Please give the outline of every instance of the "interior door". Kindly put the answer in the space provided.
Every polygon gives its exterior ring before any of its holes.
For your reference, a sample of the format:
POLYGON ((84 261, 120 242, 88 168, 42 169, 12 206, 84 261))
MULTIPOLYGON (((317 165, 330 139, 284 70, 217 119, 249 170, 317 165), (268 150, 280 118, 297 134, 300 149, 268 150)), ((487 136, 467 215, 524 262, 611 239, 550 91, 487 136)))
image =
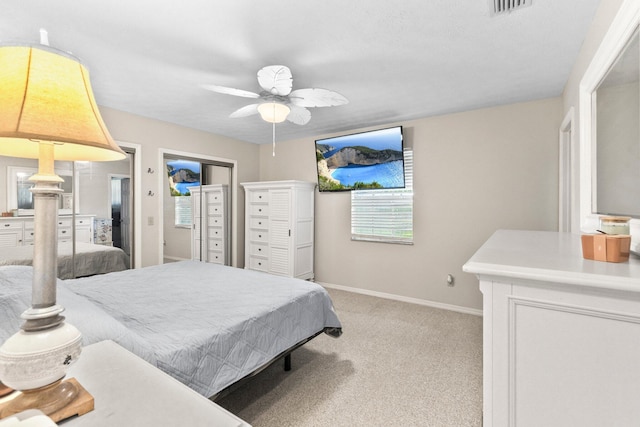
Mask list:
POLYGON ((120 222, 121 242, 123 251, 129 255, 131 254, 131 206, 130 199, 131 201, 130 178, 124 178, 120 180, 121 186, 121 217, 120 222))

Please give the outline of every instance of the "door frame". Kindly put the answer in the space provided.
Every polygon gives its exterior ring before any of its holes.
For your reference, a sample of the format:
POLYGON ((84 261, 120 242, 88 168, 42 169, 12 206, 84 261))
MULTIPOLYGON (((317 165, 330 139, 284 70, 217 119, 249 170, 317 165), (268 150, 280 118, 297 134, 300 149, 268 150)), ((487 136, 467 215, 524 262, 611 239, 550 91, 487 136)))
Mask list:
POLYGON ((132 268, 140 268, 142 265, 142 200, 142 147, 140 144, 116 140, 116 142, 120 147, 129 149, 133 151, 132 155, 133 159, 130 179, 134 181, 132 186, 133 196, 131 218, 132 218, 133 230, 131 242, 133 259, 132 268))
POLYGON ((231 201, 229 204, 231 209, 230 216, 231 260, 231 266, 237 267, 238 259, 238 237, 237 222, 238 203, 237 190, 238 186, 237 167, 237 160, 230 159, 198 153, 162 148, 158 149, 158 189, 157 206, 159 230, 158 264, 163 264, 164 244, 164 197, 163 186, 167 185, 164 161, 165 155, 189 158, 193 160, 203 160, 205 164, 208 161, 232 164, 232 182, 230 186, 230 197, 231 201))
POLYGON ((561 232, 570 232, 576 229, 573 218, 575 216, 573 211, 576 191, 576 184, 577 180, 575 178, 576 168, 575 164, 576 154, 574 141, 575 137, 574 125, 575 119, 575 114, 574 107, 571 107, 565 116, 559 130, 559 164, 558 223, 558 230, 561 232))

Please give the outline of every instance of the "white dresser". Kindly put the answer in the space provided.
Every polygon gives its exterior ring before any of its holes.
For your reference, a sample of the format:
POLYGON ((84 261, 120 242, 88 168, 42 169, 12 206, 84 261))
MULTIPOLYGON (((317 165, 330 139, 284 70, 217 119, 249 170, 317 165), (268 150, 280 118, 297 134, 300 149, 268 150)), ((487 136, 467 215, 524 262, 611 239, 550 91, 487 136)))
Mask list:
POLYGON ((314 262, 314 213, 315 183, 289 180, 279 181, 241 183, 245 190, 245 268, 267 272, 279 275, 311 280, 314 276, 313 266, 314 262))
POLYGON ((580 236, 566 233, 504 230, 498 230, 464 266, 463 271, 478 275, 483 296, 483 401, 484 425, 493 427, 512 426, 581 426, 640 426, 640 285, 640 259, 634 256, 627 262, 616 264, 582 259, 580 236))
POLYGON ((192 210, 192 259, 214 263, 228 265, 230 261, 229 230, 230 229, 228 209, 228 185, 213 184, 196 187, 190 187, 192 210))
MULTIPOLYGON (((31 216, 20 216, 16 217, 4 217, 0 218, 0 247, 9 247, 27 245, 33 245, 34 229, 34 218, 31 216)), ((93 219, 94 215, 75 215, 76 230, 76 242, 93 243, 93 219)), ((74 218, 70 215, 58 215, 58 242, 71 241, 73 233, 72 227, 74 218)))

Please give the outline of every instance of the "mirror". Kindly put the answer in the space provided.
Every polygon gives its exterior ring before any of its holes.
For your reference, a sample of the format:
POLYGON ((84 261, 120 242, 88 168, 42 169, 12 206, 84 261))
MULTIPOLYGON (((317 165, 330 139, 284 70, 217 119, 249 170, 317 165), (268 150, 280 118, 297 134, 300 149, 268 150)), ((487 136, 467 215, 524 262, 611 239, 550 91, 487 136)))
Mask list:
MULTIPOLYGON (((34 186, 33 182, 29 181, 29 177, 37 172, 37 167, 29 167, 7 166, 7 210, 11 211, 17 209, 19 215, 33 215, 33 197, 30 189, 34 186)), ((65 181, 58 185, 64 190, 59 200, 59 212, 70 214, 72 209, 74 185, 77 185, 77 179, 74 180, 72 169, 60 169, 56 168, 56 173, 65 181)))
POLYGON ((592 102, 594 123, 593 133, 594 153, 592 199, 592 212, 599 214, 632 216, 640 219, 640 48, 638 28, 633 33, 595 89, 592 102))

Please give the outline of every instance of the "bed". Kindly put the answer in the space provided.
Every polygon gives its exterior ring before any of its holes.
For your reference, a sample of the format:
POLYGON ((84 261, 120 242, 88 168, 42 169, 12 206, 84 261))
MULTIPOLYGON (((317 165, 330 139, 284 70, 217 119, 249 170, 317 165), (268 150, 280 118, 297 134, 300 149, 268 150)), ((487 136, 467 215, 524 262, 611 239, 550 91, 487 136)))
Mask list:
MULTIPOLYGON (((58 281, 58 302, 65 307, 67 320, 82 331, 85 345, 109 338, 138 355, 206 397, 215 397, 239 381, 253 374, 322 332, 335 337, 341 336, 342 328, 327 291, 316 283, 221 265, 192 261, 178 262, 78 279, 58 281)), ((17 331, 21 323, 20 314, 30 303, 30 267, 0 267, 0 340, 4 340, 17 331)))
MULTIPOLYGON (((72 258, 73 248, 72 242, 58 242, 58 278, 65 279, 76 277, 82 277, 119 271, 128 269, 130 264, 129 257, 122 249, 116 247, 86 243, 76 241, 75 256, 75 277, 74 275, 74 259, 72 258)), ((34 245, 26 245, 14 247, 0 247, 0 266, 9 265, 32 265, 34 245)))

